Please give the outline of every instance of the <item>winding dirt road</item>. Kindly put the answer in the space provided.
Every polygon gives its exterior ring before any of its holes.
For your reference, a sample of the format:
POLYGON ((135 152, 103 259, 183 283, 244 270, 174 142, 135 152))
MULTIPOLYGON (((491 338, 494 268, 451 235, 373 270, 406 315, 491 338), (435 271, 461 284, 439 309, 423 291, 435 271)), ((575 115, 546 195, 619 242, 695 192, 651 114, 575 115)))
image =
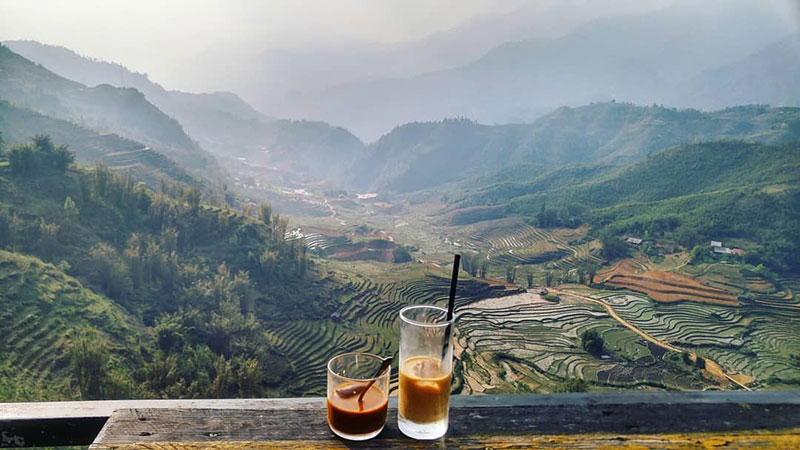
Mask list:
MULTIPOLYGON (((553 288, 548 288, 550 292, 577 298, 597 304, 603 307, 609 314, 614 319, 624 326, 648 341, 666 350, 681 353, 687 352, 695 358, 697 358, 696 354, 672 345, 666 342, 660 340, 650 335, 619 316, 610 305, 602 301, 585 295, 553 288)), ((719 378, 723 378, 744 389, 750 391, 750 388, 737 380, 726 372, 723 367, 714 361, 707 358, 703 357, 706 363, 706 371, 719 378)))
POLYGON ((345 226, 346 222, 343 220, 336 217, 337 213, 333 207, 329 202, 327 198, 328 197, 323 196, 323 204, 329 209, 331 213, 330 218, 337 220, 339 224, 345 226))

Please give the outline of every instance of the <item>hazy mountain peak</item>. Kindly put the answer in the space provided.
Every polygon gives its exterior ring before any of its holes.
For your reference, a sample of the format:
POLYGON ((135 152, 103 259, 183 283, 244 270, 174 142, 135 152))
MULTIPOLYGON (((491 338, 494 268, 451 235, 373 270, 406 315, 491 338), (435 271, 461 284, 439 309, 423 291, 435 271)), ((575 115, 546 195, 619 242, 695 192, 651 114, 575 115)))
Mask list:
POLYGON ((62 77, 12 51, 7 46, 0 46, 0 98, 48 116, 73 121, 84 127, 107 133, 114 133, 150 145, 190 169, 203 171, 207 175, 214 174, 218 170, 212 156, 207 154, 188 136, 178 122, 165 114, 146 99, 144 94, 136 88, 119 88, 106 83, 91 87, 62 77))
POLYGON ((793 106, 800 105, 800 89, 797 82, 800 77, 800 33, 795 33, 777 41, 759 51, 749 55, 738 61, 704 72, 685 84, 682 90, 676 93, 676 102, 683 104, 695 103, 705 107, 716 108, 732 104, 765 103, 781 106, 793 106))
POLYGON ((121 64, 101 60, 79 54, 65 47, 45 44, 35 41, 7 41, 6 45, 14 51, 30 60, 38 63, 61 76, 88 86, 97 86, 103 84, 124 88, 134 88, 144 93, 147 99, 172 115, 170 102, 164 98, 171 95, 180 96, 185 101, 195 96, 192 107, 207 107, 210 103, 216 109, 248 119, 263 118, 259 113, 235 94, 228 92, 218 92, 202 94, 190 94, 177 91, 167 91, 159 84, 149 79, 147 74, 133 71, 121 64))
POLYGON ((654 152, 670 146, 689 142, 719 139, 741 139, 769 143, 781 143, 800 138, 800 127, 781 125, 795 122, 800 116, 800 108, 774 108, 758 105, 737 107, 708 113, 693 109, 682 110, 655 105, 643 106, 620 102, 603 102, 576 107, 561 107, 530 124, 498 125, 490 126, 463 119, 411 123, 395 128, 370 146, 369 156, 361 165, 357 179, 368 188, 383 191, 408 192, 437 186, 454 181, 470 179, 503 168, 536 164, 544 164, 555 167, 566 164, 623 164, 639 160, 654 152))
POLYGON ((760 3, 743 1, 695 6, 681 1, 663 10, 603 17, 571 27, 569 31, 555 36, 528 38, 496 45, 468 62, 451 69, 429 71, 409 77, 392 77, 347 83, 326 88, 308 83, 293 92, 276 92, 269 86, 254 86, 242 91, 263 110, 295 118, 312 118, 346 126, 367 141, 374 140, 397 124, 417 120, 436 120, 445 117, 466 116, 484 123, 529 122, 561 105, 577 105, 614 99, 644 104, 668 102, 686 107, 706 107, 708 103, 674 101, 685 82, 709 70, 729 64, 763 48, 793 29, 779 11, 760 3))

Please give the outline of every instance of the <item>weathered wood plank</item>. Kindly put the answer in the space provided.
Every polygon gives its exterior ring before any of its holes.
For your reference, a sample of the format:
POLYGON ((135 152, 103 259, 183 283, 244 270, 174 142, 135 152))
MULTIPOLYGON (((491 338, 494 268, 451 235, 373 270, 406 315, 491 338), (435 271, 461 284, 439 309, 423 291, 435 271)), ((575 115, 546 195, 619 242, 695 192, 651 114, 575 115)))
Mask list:
POLYGON ((381 449, 436 448, 454 448, 484 450, 493 449, 666 449, 681 450, 724 447, 726 449, 800 449, 800 429, 788 431, 772 431, 729 433, 701 433, 666 435, 585 434, 565 435, 521 436, 447 438, 432 442, 417 442, 404 439, 382 439, 358 443, 353 443, 335 439, 311 441, 298 440, 262 442, 185 442, 117 444, 95 444, 90 448, 94 450, 198 450, 202 449, 219 450, 311 449, 322 448, 342 449, 347 448, 381 449))
MULTIPOLYGON (((800 428, 800 396, 768 394, 769 400, 746 401, 760 396, 695 393, 687 394, 641 395, 635 394, 613 395, 500 396, 454 397, 447 438, 460 445, 483 445, 487 442, 529 445, 525 440, 540 435, 567 435, 593 433, 607 433, 636 434, 710 432, 723 434, 738 430, 747 431, 743 436, 755 435, 753 430, 782 430, 800 428)), ((116 411, 95 441, 95 449, 117 444, 151 444, 173 442, 210 444, 217 442, 298 442, 298 446, 310 442, 325 445, 330 442, 339 442, 328 429, 322 401, 317 409, 289 410, 225 410, 193 409, 183 410, 131 409, 116 411)), ((380 436, 369 445, 407 447, 415 442, 405 438, 396 427, 396 407, 391 403, 386 427, 380 436)), ((789 440, 797 438, 797 432, 786 435, 789 440)))
MULTIPOLYGON (((684 415, 704 404, 713 412, 715 418, 694 429, 707 431, 745 428, 749 421, 754 428, 763 427, 775 429, 798 426, 796 421, 800 414, 800 391, 775 391, 735 392, 637 392, 592 394, 507 395, 493 396, 454 396, 451 401, 454 412, 460 408, 473 408, 475 414, 481 408, 516 407, 560 408, 563 412, 551 417, 577 427, 589 420, 598 420, 597 415, 590 415, 584 420, 582 410, 589 408, 600 414, 595 430, 608 433, 603 418, 625 420, 625 411, 629 410, 634 420, 627 423, 633 428, 620 430, 647 433, 653 423, 671 423, 676 431, 687 432, 692 430, 670 421, 670 417, 684 415), (717 427, 709 430, 702 427, 717 427)), ((144 400, 20 403, 0 404, 0 447, 31 446, 89 445, 113 411, 119 409, 171 408, 176 409, 243 409, 263 411, 274 410, 323 410, 324 398, 301 398, 297 399, 172 400, 144 400)), ((684 421, 691 421, 693 416, 687 415, 684 421)), ((558 429, 554 429, 550 434, 559 434, 558 429)), ((396 404, 393 398, 389 405, 396 404)))
POLYGON ((197 399, 175 400, 111 400, 89 401, 39 402, 0 403, 0 423, 12 420, 30 419, 103 417, 107 419, 113 411, 120 409, 139 408, 168 408, 187 409, 191 408, 214 409, 317 409, 324 403, 324 399, 316 398, 268 398, 266 399, 197 399))
MULTIPOLYGON (((468 406, 479 407, 531 405, 568 405, 644 403, 655 404, 709 403, 720 404, 733 403, 766 404, 780 403, 800 405, 800 390, 783 391, 759 391, 753 392, 731 391, 645 392, 549 394, 491 395, 453 396, 451 402, 454 407, 468 406)), ((306 398, 228 399, 152 400, 122 400, 0 403, 0 423, 13 420, 32 419, 102 417, 108 418, 114 410, 122 409, 157 408, 192 409, 315 409, 325 404, 324 398, 306 398)))
POLYGON ((201 408, 210 409, 243 408, 264 410, 275 409, 287 410, 302 409, 319 409, 322 400, 315 398, 297 398, 291 399, 164 400, 79 401, 72 402, 0 403, 0 447, 64 446, 69 445, 90 445, 100 431, 114 410, 124 408, 201 408))

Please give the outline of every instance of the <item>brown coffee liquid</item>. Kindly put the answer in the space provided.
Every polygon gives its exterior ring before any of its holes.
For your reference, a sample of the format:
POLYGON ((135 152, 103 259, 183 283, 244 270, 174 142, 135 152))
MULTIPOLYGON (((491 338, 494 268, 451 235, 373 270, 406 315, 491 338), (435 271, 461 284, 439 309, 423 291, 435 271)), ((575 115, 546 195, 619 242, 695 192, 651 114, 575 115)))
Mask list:
POLYGON ((358 396, 343 398, 336 395, 336 390, 345 391, 348 387, 352 387, 356 383, 343 383, 335 388, 327 400, 327 411, 328 421, 331 427, 344 434, 355 435, 367 434, 381 429, 386 421, 388 400, 383 391, 373 384, 364 395, 362 403, 358 401, 358 396))
POLYGON ((444 419, 448 412, 451 372, 443 373, 440 359, 424 356, 407 358, 400 366, 399 377, 398 412, 404 419, 417 423, 427 423, 434 422, 444 419))

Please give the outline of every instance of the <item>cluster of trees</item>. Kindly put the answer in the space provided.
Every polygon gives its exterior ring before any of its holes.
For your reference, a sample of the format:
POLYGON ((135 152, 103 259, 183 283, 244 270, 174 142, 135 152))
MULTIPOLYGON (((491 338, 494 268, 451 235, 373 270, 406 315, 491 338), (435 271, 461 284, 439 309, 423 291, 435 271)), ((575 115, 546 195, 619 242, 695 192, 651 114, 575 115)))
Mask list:
POLYGON ((139 397, 256 396, 280 384, 290 369, 284 358, 275 351, 262 333, 263 320, 322 314, 314 303, 296 301, 303 296, 301 278, 309 276, 305 245, 284 238, 288 224, 286 218, 274 213, 269 205, 259 205, 256 214, 241 214, 226 207, 212 207, 202 204, 198 187, 165 182, 160 192, 151 191, 131 179, 118 176, 101 164, 90 170, 71 167, 72 156, 65 147, 54 145, 48 136, 37 136, 28 144, 13 147, 8 154, 9 168, 5 169, 14 188, 0 187, 0 248, 29 253, 49 261, 116 301, 153 330, 154 342, 143 343, 137 351, 126 350, 125 364, 120 364, 113 352, 91 337, 74 342, 70 360, 74 380, 84 398, 139 397))
POLYGON ((21 174, 28 174, 36 172, 45 168, 51 168, 63 172, 70 164, 74 162, 74 154, 68 150, 67 145, 55 145, 49 136, 45 135, 37 135, 32 138, 32 142, 13 146, 9 151, 8 158, 12 171, 21 174))
POLYGON ((547 199, 545 196, 542 200, 540 210, 529 220, 534 225, 541 228, 551 228, 558 227, 575 228, 584 223, 585 218, 583 217, 586 211, 584 206, 576 202, 572 202, 561 206, 551 207, 547 207, 547 199))
POLYGON ((549 268, 544 270, 543 277, 543 284, 546 286, 552 286, 556 284, 574 283, 590 285, 595 282, 595 276, 600 267, 599 265, 591 262, 585 262, 572 269, 553 269, 549 268))
MULTIPOLYGON (((800 189, 788 189, 782 192, 767 193, 759 189, 745 189, 738 191, 732 190, 701 197, 678 199, 647 205, 640 205, 607 210, 597 217, 598 223, 609 222, 603 232, 607 236, 631 235, 642 236, 647 233, 655 237, 671 240, 690 250, 697 246, 707 246, 708 241, 716 239, 745 238, 757 244, 757 248, 748 251, 746 262, 756 265, 762 263, 777 271, 795 271, 800 269, 800 239, 795 239, 800 233, 800 189)), ((611 254, 618 254, 611 239, 601 239, 605 247, 610 244, 611 254)))
POLYGON ((474 277, 486 277, 487 265, 485 257, 484 257, 478 253, 466 252, 462 252, 461 265, 462 269, 474 277))
POLYGON ((606 228, 598 237, 598 238, 602 246, 602 254, 606 259, 611 260, 622 258, 628 255, 628 249, 623 241, 615 234, 606 228))
POLYGON ((604 348, 605 344, 603 339, 596 330, 588 330, 581 335, 581 342, 582 348, 592 355, 596 357, 602 355, 604 348))
POLYGON ((625 258, 625 246, 617 237, 627 235, 668 240, 689 249, 713 239, 743 238, 755 242, 759 248, 751 252, 749 264, 762 263, 777 271, 800 271, 800 225, 800 192, 798 188, 797 163, 800 146, 797 141, 778 146, 768 146, 738 141, 715 141, 676 147, 649 156, 646 160, 613 172, 600 166, 592 168, 565 168, 533 177, 532 181, 524 183, 491 178, 488 185, 477 185, 467 197, 462 196, 450 201, 459 208, 452 216, 453 225, 504 217, 513 214, 522 216, 530 224, 542 228, 569 227, 587 224, 593 227, 592 235, 602 240, 606 259, 625 258))

